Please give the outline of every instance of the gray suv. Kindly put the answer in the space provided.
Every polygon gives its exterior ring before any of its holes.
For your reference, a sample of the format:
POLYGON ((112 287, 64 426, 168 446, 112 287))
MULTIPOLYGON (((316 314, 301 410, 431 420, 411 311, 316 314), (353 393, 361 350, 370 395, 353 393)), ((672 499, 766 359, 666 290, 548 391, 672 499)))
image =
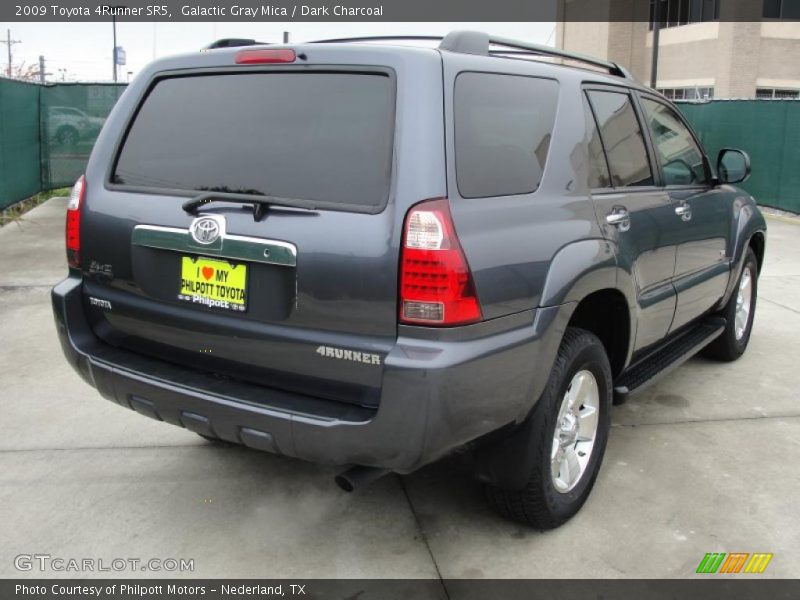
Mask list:
POLYGON ((731 185, 748 177, 750 160, 740 150, 722 150, 713 166, 679 111, 660 95, 636 83, 619 64, 474 32, 453 32, 435 47, 409 47, 374 38, 293 45, 232 45, 154 62, 135 79, 114 108, 72 193, 67 213, 68 277, 52 290, 56 323, 67 360, 103 396, 127 408, 211 438, 310 461, 348 466, 336 480, 349 491, 387 472, 408 473, 455 451, 466 451, 492 505, 503 515, 541 529, 558 526, 579 510, 595 481, 609 435, 611 403, 640 390, 699 351, 729 362, 745 352, 752 325, 767 228, 752 196, 731 185))

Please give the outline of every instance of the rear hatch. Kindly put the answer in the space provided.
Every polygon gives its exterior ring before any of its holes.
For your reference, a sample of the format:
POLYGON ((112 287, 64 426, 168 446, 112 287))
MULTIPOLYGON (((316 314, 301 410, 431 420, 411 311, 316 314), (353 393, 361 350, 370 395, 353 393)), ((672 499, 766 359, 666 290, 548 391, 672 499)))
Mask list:
POLYGON ((80 254, 86 304, 95 333, 110 344, 218 375, 318 397, 375 407, 379 399, 384 357, 396 341, 398 256, 403 217, 408 207, 421 199, 445 195, 440 58, 434 50, 308 46, 295 48, 297 59, 286 64, 237 64, 237 50, 215 51, 156 65, 126 92, 101 135, 87 170, 87 191, 82 213, 80 254), (416 78, 419 95, 409 93, 416 78))

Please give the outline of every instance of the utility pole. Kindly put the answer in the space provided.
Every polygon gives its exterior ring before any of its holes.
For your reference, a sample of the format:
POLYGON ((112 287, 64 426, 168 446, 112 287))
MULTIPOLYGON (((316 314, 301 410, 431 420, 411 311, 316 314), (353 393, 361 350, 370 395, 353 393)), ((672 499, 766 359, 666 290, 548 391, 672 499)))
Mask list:
POLYGON ((666 0, 655 0, 653 7, 654 12, 653 23, 653 43, 651 69, 651 76, 650 87, 655 90, 657 86, 657 77, 658 65, 660 30, 662 25, 664 14, 663 10, 666 6, 666 0))
POLYGON ((113 70, 113 79, 114 83, 117 83, 117 48, 116 25, 116 17, 112 16, 113 42, 112 58, 113 70))
POLYGON ((288 44, 289 43, 290 33, 289 31, 284 31, 283 34, 283 42, 284 44, 288 44))
POLYGON ((41 84, 45 84, 45 59, 43 55, 39 55, 39 80, 41 84))
POLYGON ((12 40, 11 37, 10 29, 7 29, 7 40, 0 40, 0 43, 7 44, 8 58, 7 75, 10 79, 12 76, 12 45, 21 43, 21 40, 12 40))

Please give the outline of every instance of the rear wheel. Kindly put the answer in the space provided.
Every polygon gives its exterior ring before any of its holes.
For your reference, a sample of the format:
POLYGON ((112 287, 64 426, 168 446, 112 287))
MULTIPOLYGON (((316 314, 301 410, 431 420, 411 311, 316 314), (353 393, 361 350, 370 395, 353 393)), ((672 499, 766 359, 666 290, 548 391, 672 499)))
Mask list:
POLYGON ((579 510, 589 495, 601 464, 609 432, 612 380, 610 365, 603 345, 595 335, 582 329, 569 328, 565 334, 546 388, 524 427, 530 443, 524 445, 533 453, 532 468, 522 489, 506 489, 491 485, 486 486, 487 498, 495 510, 505 517, 541 529, 551 529, 564 523, 579 510))
POLYGON ((738 359, 746 350, 752 329, 757 297, 758 262, 752 249, 748 248, 739 280, 735 289, 725 308, 720 313, 726 318, 727 324, 722 334, 706 347, 704 354, 712 358, 725 361, 732 361, 738 359))

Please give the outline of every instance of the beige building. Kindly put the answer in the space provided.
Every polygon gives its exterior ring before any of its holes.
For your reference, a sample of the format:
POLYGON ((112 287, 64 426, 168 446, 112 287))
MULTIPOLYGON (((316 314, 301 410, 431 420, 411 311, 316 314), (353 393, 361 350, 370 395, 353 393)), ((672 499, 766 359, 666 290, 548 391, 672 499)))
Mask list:
POLYGON ((652 18, 655 2, 662 1, 663 24, 659 34, 659 54, 656 87, 671 98, 800 98, 800 20, 800 0, 651 0, 649 4, 640 0, 560 0, 561 20, 557 23, 556 37, 557 47, 609 59, 625 66, 642 82, 650 84, 653 46, 652 18), (589 16, 593 22, 568 20, 589 16))

